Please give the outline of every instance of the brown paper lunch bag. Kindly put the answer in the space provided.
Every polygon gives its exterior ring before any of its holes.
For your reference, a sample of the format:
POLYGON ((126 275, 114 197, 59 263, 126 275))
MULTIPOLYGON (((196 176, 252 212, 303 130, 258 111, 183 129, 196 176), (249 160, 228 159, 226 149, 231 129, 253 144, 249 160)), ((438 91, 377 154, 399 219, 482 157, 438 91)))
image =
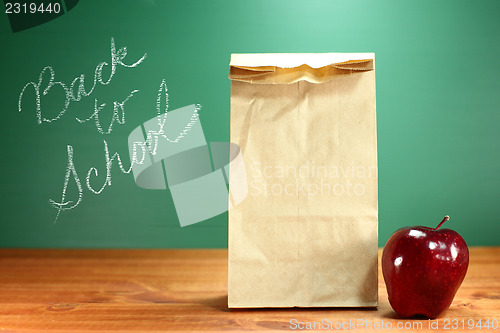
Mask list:
POLYGON ((239 186, 248 186, 248 194, 244 201, 229 211, 228 304, 230 308, 253 307, 375 307, 378 301, 377 261, 378 231, 376 118, 374 53, 324 53, 320 54, 232 54, 230 63, 231 101, 230 139, 240 147, 246 172, 246 184, 239 184, 229 175, 230 193, 239 186))

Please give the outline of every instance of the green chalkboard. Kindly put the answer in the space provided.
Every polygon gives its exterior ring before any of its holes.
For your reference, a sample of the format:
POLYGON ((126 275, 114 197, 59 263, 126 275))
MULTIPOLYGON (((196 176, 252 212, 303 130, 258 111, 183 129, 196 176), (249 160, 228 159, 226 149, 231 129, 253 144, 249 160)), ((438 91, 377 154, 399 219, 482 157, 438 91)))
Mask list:
POLYGON ((129 165, 128 134, 166 109, 165 97, 168 92, 169 111, 198 104, 199 121, 207 142, 229 142, 229 109, 230 83, 228 77, 230 53, 301 52, 376 52, 379 203, 379 245, 383 245, 394 230, 405 225, 436 225, 446 213, 452 216, 449 225, 462 234, 470 245, 500 245, 500 111, 500 63, 497 59, 500 52, 500 2, 496 0, 324 1, 257 0, 253 1, 193 0, 176 1, 160 0, 52 1, 61 5, 61 12, 50 17, 39 14, 0 14, 1 64, 0 114, 1 156, 1 200, 0 247, 227 247, 227 212, 181 228, 170 190, 138 187, 131 173, 123 173, 116 162, 107 170, 106 155, 120 154, 125 170, 129 165), (80 179, 81 192, 75 180, 75 174, 80 179), (67 95, 73 81, 72 97, 67 95), (87 178, 93 191, 88 189, 87 178))

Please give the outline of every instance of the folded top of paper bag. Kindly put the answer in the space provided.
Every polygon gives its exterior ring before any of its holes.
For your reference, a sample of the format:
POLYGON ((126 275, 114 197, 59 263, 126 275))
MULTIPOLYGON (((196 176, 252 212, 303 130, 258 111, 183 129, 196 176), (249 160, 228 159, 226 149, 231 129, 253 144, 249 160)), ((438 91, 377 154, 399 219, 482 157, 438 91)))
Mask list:
POLYGON ((268 84, 281 84, 292 83, 303 80, 314 83, 321 83, 330 80, 339 75, 351 74, 355 72, 374 70, 374 53, 270 53, 266 54, 231 54, 230 69, 229 79, 251 83, 268 84))
POLYGON ((312 68, 319 68, 324 66, 352 61, 365 61, 374 59, 375 53, 266 53, 263 54, 232 54, 231 59, 230 66, 260 67, 263 66, 274 66, 282 68, 289 68, 298 67, 302 65, 307 65, 312 68))

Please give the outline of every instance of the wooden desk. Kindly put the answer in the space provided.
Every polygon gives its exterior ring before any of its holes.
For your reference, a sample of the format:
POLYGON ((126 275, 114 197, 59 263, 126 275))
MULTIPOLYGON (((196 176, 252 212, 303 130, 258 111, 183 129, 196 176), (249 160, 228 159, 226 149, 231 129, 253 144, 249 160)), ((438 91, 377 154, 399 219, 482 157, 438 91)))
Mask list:
MULTIPOLYGON (((409 331, 404 329, 397 330, 397 325, 422 325, 420 331, 436 332, 428 327, 430 321, 423 319, 403 320, 390 309, 382 276, 379 269, 379 310, 359 309, 287 309, 227 310, 227 250, 10 250, 2 249, 0 253, 0 330, 27 331, 56 330, 63 332, 89 330, 115 331, 210 330, 253 330, 290 329, 290 320, 295 319, 299 322, 320 322, 324 320, 334 326, 343 324, 348 329, 349 320, 360 324, 358 331, 369 330, 376 331, 376 327, 392 325, 392 331, 409 331)), ((482 321, 500 321, 500 247, 494 248, 471 248, 469 272, 451 307, 437 323, 442 330, 448 321, 449 331, 460 331, 452 328, 455 318, 461 328, 463 318, 468 333, 467 320, 482 321)), ((500 332, 500 326, 496 330, 484 328, 480 331, 500 332)))

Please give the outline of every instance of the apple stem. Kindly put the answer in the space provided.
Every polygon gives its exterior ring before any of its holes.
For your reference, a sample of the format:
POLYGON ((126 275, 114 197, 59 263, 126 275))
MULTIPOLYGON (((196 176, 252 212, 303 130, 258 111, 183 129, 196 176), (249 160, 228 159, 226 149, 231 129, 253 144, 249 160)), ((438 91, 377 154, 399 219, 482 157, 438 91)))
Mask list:
POLYGON ((436 230, 438 230, 444 223, 450 219, 450 218, 447 214, 444 218, 435 229, 436 230))

